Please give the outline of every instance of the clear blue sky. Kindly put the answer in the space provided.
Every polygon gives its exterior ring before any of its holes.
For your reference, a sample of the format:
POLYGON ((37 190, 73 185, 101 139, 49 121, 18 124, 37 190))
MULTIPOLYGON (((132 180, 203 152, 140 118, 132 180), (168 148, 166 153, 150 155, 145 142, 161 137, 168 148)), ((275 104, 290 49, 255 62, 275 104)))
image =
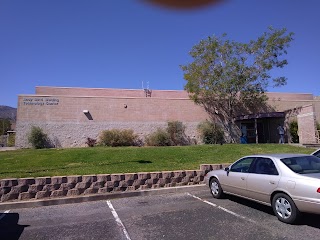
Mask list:
POLYGON ((257 38, 271 25, 277 28, 285 28, 295 33, 288 55, 289 64, 280 72, 289 79, 287 86, 269 90, 279 92, 300 92, 320 95, 320 26, 320 0, 226 0, 219 4, 194 10, 180 11, 153 6, 136 0, 0 0, 0 105, 17 107, 17 94, 33 94, 36 86, 50 86, 141 89, 143 80, 145 88, 148 81, 150 89, 167 90, 165 89, 182 90, 185 82, 179 65, 186 64, 191 60, 188 53, 194 45, 207 36, 227 33, 229 38, 239 42, 257 38))

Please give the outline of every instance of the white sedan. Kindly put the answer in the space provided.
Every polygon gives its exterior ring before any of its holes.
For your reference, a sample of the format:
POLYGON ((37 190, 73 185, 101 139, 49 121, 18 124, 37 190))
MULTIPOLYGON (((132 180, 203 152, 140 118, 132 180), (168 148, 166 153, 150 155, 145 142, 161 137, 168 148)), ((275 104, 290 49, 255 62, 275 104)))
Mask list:
POLYGON ((301 154, 265 154, 261 155, 254 155, 243 157, 225 169, 211 171, 206 174, 205 179, 206 183, 209 187, 214 198, 222 198, 225 193, 234 195, 258 202, 272 207, 275 214, 280 221, 287 223, 294 223, 299 217, 301 212, 315 213, 320 214, 320 158, 311 155, 301 154))

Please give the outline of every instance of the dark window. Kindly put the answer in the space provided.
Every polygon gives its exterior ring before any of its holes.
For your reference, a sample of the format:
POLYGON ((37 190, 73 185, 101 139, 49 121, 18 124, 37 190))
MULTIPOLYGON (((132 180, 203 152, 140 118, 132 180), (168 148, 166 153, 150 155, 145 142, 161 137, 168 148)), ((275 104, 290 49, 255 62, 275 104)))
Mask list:
POLYGON ((246 173, 250 171, 249 170, 251 164, 255 158, 251 157, 246 158, 242 159, 241 159, 232 165, 230 169, 231 172, 242 172, 246 173))
POLYGON ((315 156, 320 158, 320 150, 319 150, 314 153, 312 154, 315 156))
POLYGON ((302 157, 297 157, 287 158, 281 159, 282 162, 293 171, 300 174, 319 173, 320 171, 320 158, 313 156, 300 156, 302 157))
POLYGON ((278 175, 278 172, 274 163, 270 158, 266 158, 258 157, 254 163, 253 167, 252 168, 252 173, 260 174, 273 175, 278 175))

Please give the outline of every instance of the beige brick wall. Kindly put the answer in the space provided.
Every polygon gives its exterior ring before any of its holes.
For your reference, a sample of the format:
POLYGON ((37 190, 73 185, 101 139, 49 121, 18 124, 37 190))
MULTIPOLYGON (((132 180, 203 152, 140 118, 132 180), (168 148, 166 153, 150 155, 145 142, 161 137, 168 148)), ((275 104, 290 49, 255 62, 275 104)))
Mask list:
MULTIPOLYGON (((186 132, 188 136, 198 138, 197 129, 198 123, 209 118, 209 117, 202 107, 194 104, 189 98, 185 91, 170 90, 153 90, 151 97, 146 97, 143 90, 75 88, 51 87, 36 87, 36 94, 30 95, 19 95, 18 100, 16 147, 29 147, 27 139, 31 126, 39 126, 48 134, 57 147, 69 147, 84 146, 87 137, 91 137, 96 138, 102 130, 116 128, 125 129, 129 128, 134 130, 141 138, 160 127, 162 128, 166 127, 168 121, 182 121, 187 127, 186 132), (89 110, 88 114, 83 113, 84 110, 89 110)), ((269 99, 269 103, 274 106, 274 111, 283 111, 288 109, 314 103, 315 115, 320 120, 320 100, 314 100, 312 94, 268 93, 269 99)))

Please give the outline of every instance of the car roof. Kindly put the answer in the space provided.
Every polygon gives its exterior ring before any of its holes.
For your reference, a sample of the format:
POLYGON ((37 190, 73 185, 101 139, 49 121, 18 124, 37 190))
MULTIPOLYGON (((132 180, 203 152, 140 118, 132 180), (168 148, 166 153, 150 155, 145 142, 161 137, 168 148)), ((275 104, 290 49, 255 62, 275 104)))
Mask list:
POLYGON ((303 156, 311 156, 308 154, 304 154, 288 153, 275 153, 273 154, 258 154, 247 156, 248 157, 269 157, 281 159, 283 158, 287 158, 303 156))

